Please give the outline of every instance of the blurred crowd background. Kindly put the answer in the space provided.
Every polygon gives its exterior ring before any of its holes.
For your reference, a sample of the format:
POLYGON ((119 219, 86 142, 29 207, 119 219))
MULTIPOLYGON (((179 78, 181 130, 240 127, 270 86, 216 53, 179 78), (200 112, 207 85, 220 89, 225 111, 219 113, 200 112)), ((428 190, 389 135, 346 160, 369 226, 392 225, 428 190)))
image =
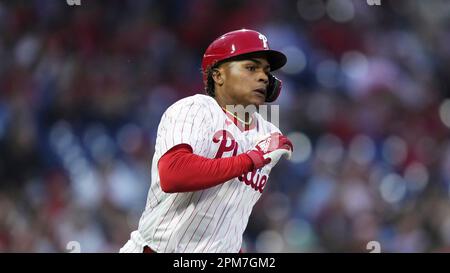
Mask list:
POLYGON ((157 127, 162 114, 169 105, 183 97, 203 92, 200 70, 201 56, 210 42, 223 33, 244 27, 255 29, 267 35, 271 47, 285 52, 289 63, 275 74, 282 79, 284 87, 280 99, 280 129, 294 141, 295 149, 292 162, 283 161, 272 171, 268 186, 254 209, 244 237, 244 249, 248 252, 370 252, 367 242, 378 241, 382 252, 444 252, 450 250, 450 98, 450 0, 381 0, 381 6, 368 5, 367 0, 298 0, 294 1, 260 0, 239 1, 235 0, 138 0, 122 1, 80 0, 80 6, 70 6, 63 0, 1 0, 0 5, 0 252, 68 252, 68 241, 79 241, 82 252, 117 252, 135 228, 145 205, 157 127))

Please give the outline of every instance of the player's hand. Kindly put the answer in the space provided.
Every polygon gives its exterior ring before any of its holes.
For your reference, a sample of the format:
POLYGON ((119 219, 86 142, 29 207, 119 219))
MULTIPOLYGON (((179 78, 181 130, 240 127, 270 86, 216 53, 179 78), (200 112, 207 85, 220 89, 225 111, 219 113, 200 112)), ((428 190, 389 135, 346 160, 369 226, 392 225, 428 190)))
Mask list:
POLYGON ((279 133, 272 133, 267 137, 262 140, 258 141, 254 147, 246 153, 252 159, 255 169, 258 169, 268 164, 275 165, 284 154, 290 160, 293 149, 293 146, 290 140, 285 136, 279 133))

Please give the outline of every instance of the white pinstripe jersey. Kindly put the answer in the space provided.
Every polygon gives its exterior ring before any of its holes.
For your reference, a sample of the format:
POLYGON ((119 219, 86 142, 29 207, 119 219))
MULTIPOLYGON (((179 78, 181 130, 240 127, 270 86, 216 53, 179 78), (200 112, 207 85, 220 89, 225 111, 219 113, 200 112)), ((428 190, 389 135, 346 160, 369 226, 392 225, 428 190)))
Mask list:
POLYGON ((228 157, 243 153, 253 147, 256 139, 273 132, 280 132, 278 128, 261 117, 258 113, 254 114, 257 126, 252 130, 243 131, 236 126, 212 97, 198 94, 179 100, 167 109, 163 115, 158 128, 155 152, 152 162, 151 173, 152 182, 148 194, 146 207, 139 222, 138 232, 143 242, 157 252, 238 252, 241 246, 243 234, 253 207, 259 198, 266 184, 270 170, 264 168, 247 174, 211 188, 194 192, 176 193, 166 193, 162 191, 157 167, 157 163, 161 156, 174 146, 183 143, 189 144, 192 148, 194 154, 209 158, 228 157))

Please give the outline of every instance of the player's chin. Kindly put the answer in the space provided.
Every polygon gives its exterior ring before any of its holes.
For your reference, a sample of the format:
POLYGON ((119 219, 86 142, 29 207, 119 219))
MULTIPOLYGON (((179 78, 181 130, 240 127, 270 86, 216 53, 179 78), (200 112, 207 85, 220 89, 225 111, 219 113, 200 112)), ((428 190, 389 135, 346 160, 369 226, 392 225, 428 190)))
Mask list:
POLYGON ((250 104, 257 105, 261 105, 265 103, 265 95, 261 93, 257 92, 253 92, 249 98, 250 104))

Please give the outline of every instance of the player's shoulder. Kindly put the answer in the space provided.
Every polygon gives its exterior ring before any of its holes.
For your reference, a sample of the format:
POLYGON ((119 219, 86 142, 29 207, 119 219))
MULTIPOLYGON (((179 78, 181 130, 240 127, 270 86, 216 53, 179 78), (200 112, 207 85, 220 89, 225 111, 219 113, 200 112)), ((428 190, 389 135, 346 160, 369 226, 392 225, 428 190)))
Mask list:
POLYGON ((207 107, 208 106, 215 101, 212 97, 205 95, 201 94, 198 94, 190 96, 181 99, 177 101, 170 106, 169 106, 168 110, 170 109, 179 108, 187 106, 207 107))
POLYGON ((188 116, 192 115, 197 116, 206 116, 210 117, 214 116, 213 112, 217 111, 216 101, 211 97, 206 95, 200 94, 189 96, 181 99, 170 105, 164 113, 164 116, 169 117, 177 117, 181 115, 185 115, 188 116))

